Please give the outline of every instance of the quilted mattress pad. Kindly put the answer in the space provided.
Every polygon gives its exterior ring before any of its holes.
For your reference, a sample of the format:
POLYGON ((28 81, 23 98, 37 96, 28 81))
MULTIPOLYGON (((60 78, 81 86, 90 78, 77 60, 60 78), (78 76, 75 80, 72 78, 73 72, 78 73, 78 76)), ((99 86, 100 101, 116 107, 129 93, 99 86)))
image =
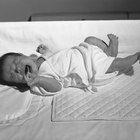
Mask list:
POLYGON ((134 65, 134 73, 132 76, 122 75, 116 77, 113 82, 105 86, 99 88, 97 93, 92 94, 89 92, 85 92, 79 89, 73 88, 71 88, 65 89, 65 92, 55 95, 53 99, 52 110, 52 121, 75 121, 79 120, 80 121, 85 120, 83 121, 98 120, 115 120, 113 121, 122 120, 131 120, 140 121, 140 66, 138 63, 134 65))

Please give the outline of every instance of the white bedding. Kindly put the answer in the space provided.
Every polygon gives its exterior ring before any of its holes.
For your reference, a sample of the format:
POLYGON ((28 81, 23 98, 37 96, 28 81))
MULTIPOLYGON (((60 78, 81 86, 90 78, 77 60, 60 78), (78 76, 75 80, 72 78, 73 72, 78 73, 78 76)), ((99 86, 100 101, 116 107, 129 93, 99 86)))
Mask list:
MULTIPOLYGON (((52 139, 57 140, 62 139, 60 140, 66 139, 71 140, 75 139, 86 140, 90 140, 94 138, 96 140, 100 139, 105 140, 133 140, 139 140, 140 138, 139 130, 140 130, 140 121, 99 121, 95 120, 91 121, 57 122, 51 122, 51 105, 52 97, 42 97, 33 95, 28 91, 25 93, 21 93, 14 89, 7 87, 0 86, 0 112, 1 110, 0 117, 0 139, 5 140, 9 139, 13 140, 20 139, 26 140, 35 139, 49 140, 52 139), (36 108, 32 113, 32 111, 28 114, 31 107, 36 108), (16 123, 20 120, 21 123, 16 123)), ((88 36, 92 35, 100 38, 107 42, 109 41, 106 36, 108 33, 112 33, 116 34, 119 38, 119 51, 121 54, 126 53, 133 53, 140 50, 139 44, 140 44, 140 20, 134 21, 124 21, 120 20, 118 21, 75 21, 41 22, 22 22, 4 23, 0 23, 0 55, 5 53, 11 51, 21 52, 28 55, 35 53, 36 48, 39 44, 43 43, 49 47, 54 52, 64 48, 72 47, 80 43, 88 36)), ((71 89, 70 92, 75 92, 75 89, 71 89)))

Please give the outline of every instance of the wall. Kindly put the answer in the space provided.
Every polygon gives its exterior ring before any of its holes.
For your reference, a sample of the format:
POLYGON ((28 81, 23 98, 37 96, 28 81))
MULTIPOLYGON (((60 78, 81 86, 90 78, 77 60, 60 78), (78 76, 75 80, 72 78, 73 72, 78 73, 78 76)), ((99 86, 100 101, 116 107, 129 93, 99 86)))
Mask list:
POLYGON ((34 13, 48 13, 67 12, 82 12, 80 13, 89 12, 103 12, 116 11, 114 12, 132 11, 130 12, 140 11, 140 4, 139 0, 0 0, 0 21, 27 21, 29 17, 30 16, 34 13))

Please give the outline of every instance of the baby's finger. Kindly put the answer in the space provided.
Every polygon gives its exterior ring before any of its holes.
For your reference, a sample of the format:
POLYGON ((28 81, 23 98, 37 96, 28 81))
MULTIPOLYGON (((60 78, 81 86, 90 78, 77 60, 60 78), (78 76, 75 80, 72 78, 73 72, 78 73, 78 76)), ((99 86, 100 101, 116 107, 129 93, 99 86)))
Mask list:
POLYGON ((37 50, 35 51, 40 52, 40 49, 44 48, 42 46, 44 45, 40 44, 37 48, 37 50))

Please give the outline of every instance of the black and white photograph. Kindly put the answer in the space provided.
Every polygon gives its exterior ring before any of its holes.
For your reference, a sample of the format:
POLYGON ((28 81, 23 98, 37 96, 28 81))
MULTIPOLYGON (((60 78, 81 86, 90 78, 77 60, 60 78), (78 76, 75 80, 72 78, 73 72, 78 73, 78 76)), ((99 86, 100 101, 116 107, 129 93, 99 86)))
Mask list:
POLYGON ((140 140, 140 0, 0 0, 0 140, 140 140))

